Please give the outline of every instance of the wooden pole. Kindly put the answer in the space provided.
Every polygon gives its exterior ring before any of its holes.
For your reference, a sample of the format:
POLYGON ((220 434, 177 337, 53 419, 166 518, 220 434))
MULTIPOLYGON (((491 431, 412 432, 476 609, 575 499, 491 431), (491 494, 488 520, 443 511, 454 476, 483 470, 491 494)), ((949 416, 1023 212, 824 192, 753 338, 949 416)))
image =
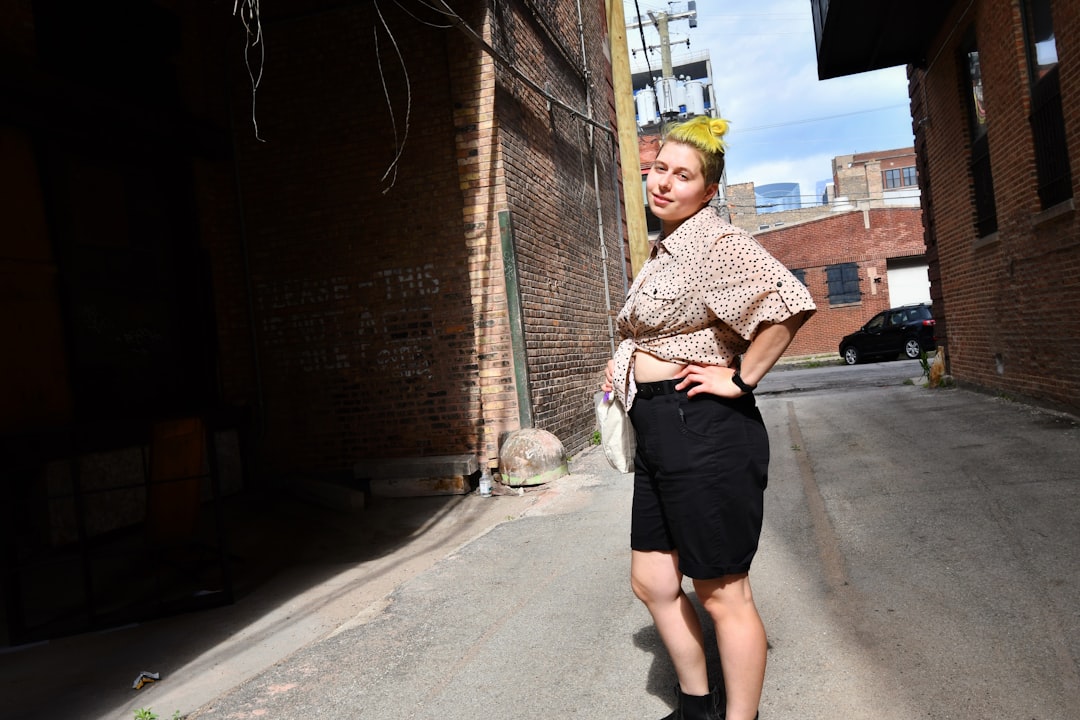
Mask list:
POLYGON ((625 23, 621 1, 606 0, 611 50, 612 71, 622 175, 624 204, 630 255, 631 275, 636 275, 648 257, 649 245, 641 178, 637 123, 625 23))

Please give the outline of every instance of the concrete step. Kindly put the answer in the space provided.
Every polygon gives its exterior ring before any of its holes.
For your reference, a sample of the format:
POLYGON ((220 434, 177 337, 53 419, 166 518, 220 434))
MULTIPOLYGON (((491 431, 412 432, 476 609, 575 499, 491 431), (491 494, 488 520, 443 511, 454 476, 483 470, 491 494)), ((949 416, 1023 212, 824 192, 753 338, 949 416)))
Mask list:
POLYGON ((412 497, 441 495, 468 494, 471 490, 471 477, 480 470, 476 455, 464 454, 423 457, 372 459, 364 459, 354 464, 354 478, 367 483, 373 496, 388 497, 412 497))

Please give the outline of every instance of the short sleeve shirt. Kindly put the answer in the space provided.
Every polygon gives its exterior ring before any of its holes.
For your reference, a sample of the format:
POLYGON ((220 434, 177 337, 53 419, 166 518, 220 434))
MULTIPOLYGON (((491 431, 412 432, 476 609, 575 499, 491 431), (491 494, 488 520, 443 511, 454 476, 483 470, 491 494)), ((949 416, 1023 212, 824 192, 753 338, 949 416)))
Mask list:
POLYGON ((628 411, 637 392, 632 370, 634 352, 639 349, 668 362, 729 366, 747 349, 761 323, 779 323, 801 312, 813 313, 816 307, 806 286, 747 233, 723 221, 710 206, 681 223, 673 234, 658 240, 648 261, 644 264, 628 292, 627 299, 617 319, 621 342, 615 355, 614 383, 616 392, 628 411))

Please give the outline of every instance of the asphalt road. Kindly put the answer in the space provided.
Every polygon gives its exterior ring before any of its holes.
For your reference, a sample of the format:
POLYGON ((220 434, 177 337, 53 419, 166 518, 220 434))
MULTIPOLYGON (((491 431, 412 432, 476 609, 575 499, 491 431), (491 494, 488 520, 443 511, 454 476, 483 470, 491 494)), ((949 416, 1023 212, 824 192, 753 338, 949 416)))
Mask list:
MULTIPOLYGON (((917 361, 777 372, 763 386, 760 402, 774 445, 765 532, 752 577, 771 645, 761 718, 904 720, 923 718, 1057 720, 1080 717, 1080 501, 1080 431, 1076 419, 957 389, 930 390, 903 381, 920 374, 917 361)), ((572 476, 579 503, 504 523, 398 589, 382 612, 310 646, 197 712, 201 718, 271 717, 470 718, 658 718, 668 713, 674 676, 650 621, 627 588, 629 477, 612 472, 595 449, 573 460, 572 476)))
POLYGON ((918 360, 903 359, 850 366, 837 364, 834 360, 818 367, 808 368, 796 366, 779 366, 764 379, 757 391, 759 397, 780 393, 807 392, 825 390, 848 391, 858 388, 885 387, 903 384, 905 380, 921 380, 923 375, 921 366, 918 360))
MULTIPOLYGON (((772 458, 761 549, 751 576, 771 644, 761 711, 762 720, 989 720, 1072 720, 1080 713, 1080 419, 964 390, 927 388, 904 382, 922 374, 916 361, 775 371, 761 384, 759 402, 771 436, 772 458)), ((325 568, 358 576, 306 587, 306 598, 252 596, 251 601, 130 631, 153 633, 142 640, 173 638, 161 654, 163 679, 128 702, 124 713, 60 713, 65 717, 130 719, 132 702, 168 717, 176 709, 193 719, 428 718, 434 720, 608 718, 655 720, 670 712, 674 674, 649 618, 628 588, 630 477, 611 470, 596 447, 571 459, 571 475, 530 497, 462 498, 441 522, 469 518, 470 541, 449 541, 441 557, 394 582, 387 596, 365 598, 366 582, 404 566, 419 550, 434 551, 429 533, 381 558, 376 572, 365 575, 342 546, 325 568), (326 630, 306 608, 328 605, 321 592, 347 612, 326 630), (168 657, 183 655, 180 636, 199 643, 204 660, 170 665, 168 657), (230 612, 234 634, 213 639, 209 633, 230 612)), ((132 643, 114 633, 70 645, 76 656, 22 656, 62 671, 113 657, 94 643, 132 643)), ((0 717, 44 717, 62 702, 69 677, 61 675, 46 688, 55 700, 38 702, 41 713, 7 715, 0 702, 0 717)), ((118 666, 122 680, 143 668, 118 666)))

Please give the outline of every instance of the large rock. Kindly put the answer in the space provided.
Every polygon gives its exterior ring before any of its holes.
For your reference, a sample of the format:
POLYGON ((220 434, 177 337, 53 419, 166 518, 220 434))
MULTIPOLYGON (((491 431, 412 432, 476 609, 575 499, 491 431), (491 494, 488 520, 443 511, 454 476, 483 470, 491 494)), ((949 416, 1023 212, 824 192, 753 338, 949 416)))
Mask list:
POLYGON ((559 439, 551 433, 540 429, 526 428, 509 433, 501 448, 499 456, 499 470, 503 484, 513 487, 541 485, 569 474, 566 453, 559 439))

